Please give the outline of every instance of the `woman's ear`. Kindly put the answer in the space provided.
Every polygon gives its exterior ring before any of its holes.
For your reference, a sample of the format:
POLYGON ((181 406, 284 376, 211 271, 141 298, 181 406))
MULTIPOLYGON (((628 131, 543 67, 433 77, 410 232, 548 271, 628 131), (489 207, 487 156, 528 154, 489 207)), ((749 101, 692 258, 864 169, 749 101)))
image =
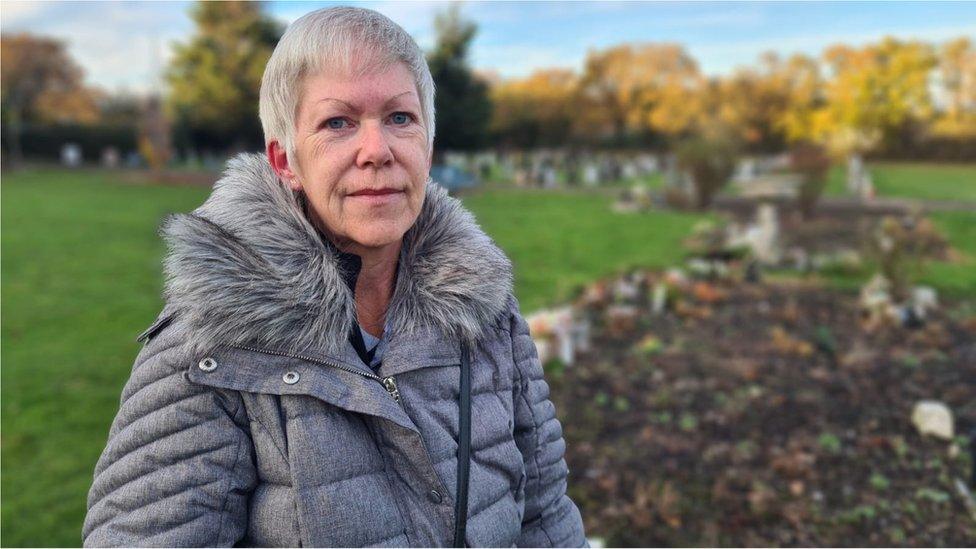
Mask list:
POLYGON ((277 140, 272 140, 267 143, 266 153, 270 164, 280 179, 289 186, 289 188, 295 191, 302 191, 302 187, 296 173, 289 164, 288 156, 285 150, 277 140))

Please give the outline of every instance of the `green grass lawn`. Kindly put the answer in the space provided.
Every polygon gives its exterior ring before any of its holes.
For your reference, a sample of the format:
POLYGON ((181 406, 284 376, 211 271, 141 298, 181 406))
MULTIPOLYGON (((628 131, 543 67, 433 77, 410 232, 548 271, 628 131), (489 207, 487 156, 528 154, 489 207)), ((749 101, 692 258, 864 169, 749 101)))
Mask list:
POLYGON ((79 546, 86 495, 95 462, 105 442, 108 426, 117 408, 122 387, 139 347, 133 337, 156 316, 160 302, 162 245, 155 231, 164 214, 191 209, 206 196, 206 189, 123 185, 102 172, 70 173, 59 171, 35 171, 2 177, 2 323, 3 357, 2 380, 3 545, 8 546, 79 546))
MULTIPOLYGON (((133 338, 152 321, 160 308, 162 244, 156 230, 167 213, 193 210, 209 193, 209 189, 125 184, 109 173, 44 170, 4 175, 2 186, 2 433, 2 544, 6 546, 79 546, 86 497, 95 462, 104 445, 110 423, 118 407, 120 393, 139 347, 133 338)), ((565 298, 576 285, 631 263, 666 265, 681 256, 679 242, 699 216, 676 214, 613 216, 609 210, 610 197, 505 190, 470 196, 465 200, 483 226, 509 254, 516 267, 517 293, 525 311, 565 298)))
POLYGON ((574 289, 583 283, 632 265, 668 266, 683 257, 680 241, 687 236, 693 224, 705 216, 700 215, 657 212, 647 215, 618 215, 611 212, 612 197, 535 190, 531 191, 491 191, 466 198, 465 203, 473 212, 484 229, 507 253, 514 263, 516 292, 524 313, 568 298, 574 289))
MULTIPOLYGON (((878 197, 905 198, 927 200, 966 201, 976 203, 976 164, 941 164, 894 162, 871 162, 868 167, 878 197)), ((847 196, 846 181, 846 166, 834 165, 828 175, 828 182, 825 194, 832 196, 847 196)))
POLYGON ((846 196, 848 193, 846 179, 846 167, 834 163, 829 170, 827 176, 827 184, 824 190, 825 196, 846 196))
POLYGON ((935 262, 925 266, 920 278, 922 283, 936 287, 948 295, 961 298, 976 299, 976 211, 955 211, 951 212, 938 212, 930 214, 937 227, 949 240, 951 246, 962 255, 960 262, 952 263, 935 262))
POLYGON ((918 163, 871 163, 869 167, 878 196, 914 198, 928 200, 956 200, 976 202, 976 164, 949 164, 945 165, 918 163))

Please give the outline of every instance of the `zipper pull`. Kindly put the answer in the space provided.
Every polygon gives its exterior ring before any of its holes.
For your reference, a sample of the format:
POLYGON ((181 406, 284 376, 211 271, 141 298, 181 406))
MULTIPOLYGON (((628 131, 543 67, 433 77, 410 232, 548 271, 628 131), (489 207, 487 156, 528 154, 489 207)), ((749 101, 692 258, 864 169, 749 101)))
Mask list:
POLYGON ((390 376, 382 379, 382 383, 388 392, 394 399, 398 404, 400 401, 400 395, 396 383, 394 376, 390 376))

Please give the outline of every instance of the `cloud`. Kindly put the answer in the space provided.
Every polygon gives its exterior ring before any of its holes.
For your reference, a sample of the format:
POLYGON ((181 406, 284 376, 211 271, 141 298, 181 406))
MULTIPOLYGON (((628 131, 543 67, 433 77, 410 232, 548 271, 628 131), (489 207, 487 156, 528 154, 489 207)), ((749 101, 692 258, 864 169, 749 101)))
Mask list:
POLYGON ((9 26, 21 26, 28 25, 39 18, 47 8, 45 4, 41 2, 35 2, 11 1, 0 4, 0 13, 2 17, 3 26, 5 29, 9 26))
POLYGON ((2 28, 4 33, 24 31, 57 38, 65 42, 69 53, 85 70, 87 82, 113 91, 123 88, 135 93, 146 93, 160 84, 162 71, 171 54, 172 41, 186 38, 191 31, 192 25, 187 14, 188 2, 140 2, 134 3, 112 2, 4 2, 2 28))
MULTIPOLYGON (((827 46, 838 42, 856 45, 878 40, 885 35, 939 41, 962 35, 976 36, 976 26, 957 17, 957 25, 949 15, 921 17, 902 14, 890 19, 872 14, 866 23, 862 8, 853 9, 844 4, 826 4, 792 22, 778 11, 793 9, 774 4, 583 2, 532 2, 522 3, 466 2, 461 5, 461 15, 478 23, 479 31, 471 50, 471 62, 479 70, 495 71, 504 77, 524 76, 539 68, 555 66, 581 68, 587 49, 649 39, 683 42, 707 74, 724 74, 741 65, 753 64, 760 53, 771 48, 783 54, 798 52, 817 55, 827 46), (822 21, 847 21, 847 30, 825 30, 822 21), (856 11, 859 18, 843 17, 856 11)), ((64 39, 72 56, 85 68, 88 82, 113 91, 123 87, 138 94, 158 88, 161 72, 172 55, 172 42, 187 40, 193 31, 188 2, 5 2, 0 3, 0 28, 5 32, 25 31, 64 39)), ((433 17, 450 5, 442 1, 397 2, 380 0, 358 4, 384 13, 410 33, 424 50, 434 46, 433 17)), ((270 3, 273 16, 287 23, 314 9, 340 2, 270 3)))

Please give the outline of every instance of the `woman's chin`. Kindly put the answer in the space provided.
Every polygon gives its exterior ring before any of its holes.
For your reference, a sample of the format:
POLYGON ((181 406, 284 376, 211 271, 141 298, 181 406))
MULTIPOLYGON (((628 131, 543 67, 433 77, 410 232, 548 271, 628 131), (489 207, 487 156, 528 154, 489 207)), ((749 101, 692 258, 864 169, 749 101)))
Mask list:
POLYGON ((357 227, 356 231, 349 235, 352 241, 361 246, 371 248, 380 248, 400 241, 407 229, 401 229, 394 224, 384 223, 370 223, 357 227))

